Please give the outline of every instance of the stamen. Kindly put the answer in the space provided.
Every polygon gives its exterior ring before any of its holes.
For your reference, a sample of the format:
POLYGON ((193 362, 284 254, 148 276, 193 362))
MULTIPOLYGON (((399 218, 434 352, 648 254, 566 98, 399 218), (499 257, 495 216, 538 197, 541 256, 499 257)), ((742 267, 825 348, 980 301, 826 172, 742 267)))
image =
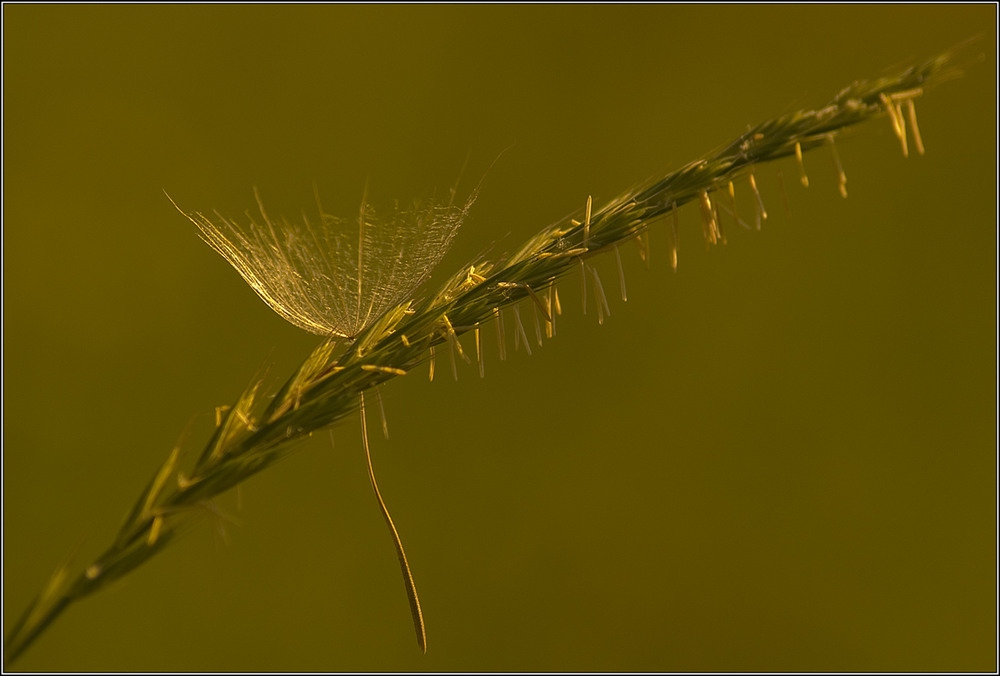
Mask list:
POLYGON ((453 350, 457 350, 460 357, 467 363, 471 364, 470 360, 464 352, 457 335, 450 321, 445 314, 441 316, 446 328, 446 337, 451 344, 453 350))
POLYGON ((901 128, 900 121, 897 117, 897 111, 893 102, 885 93, 881 93, 880 98, 890 118, 894 133, 899 137, 901 133, 901 128))
POLYGON ((765 208, 752 171, 749 174, 749 182, 756 198, 758 205, 758 211, 756 224, 756 228, 759 230, 761 225, 761 221, 767 219, 767 213, 765 208))
POLYGON ((703 232, 707 243, 712 244, 716 244, 718 239, 716 234, 718 230, 714 215, 713 206, 706 190, 700 193, 700 202, 703 221, 703 232))
POLYGON ((584 227, 584 236, 583 245, 585 249, 589 249, 589 237, 591 220, 592 202, 592 196, 588 196, 586 205, 584 227))
POLYGON ((599 324, 603 325, 604 316, 610 317, 611 314, 599 275, 595 267, 589 267, 593 276, 595 288, 595 292, 597 304, 599 324))
POLYGON ((622 300, 627 303, 627 294, 625 282, 625 277, 620 252, 617 244, 614 249, 618 267, 622 300))
POLYGON ((648 234, 648 230, 644 230, 636 235, 634 239, 638 249, 640 258, 648 270, 649 266, 649 257, 648 234))
POLYGON ((549 319, 549 314, 545 305, 530 286, 524 283, 522 286, 527 292, 534 304, 535 308, 540 309, 548 322, 549 319))
POLYGON ((713 212, 713 222, 716 227, 716 233, 720 242, 725 245, 727 242, 724 232, 722 221, 719 217, 719 201, 718 199, 712 202, 713 212))
POLYGON ((905 103, 907 108, 907 112, 914 137, 914 141, 919 155, 924 155, 924 147, 917 122, 915 109, 915 105, 912 98, 908 98, 905 103))
POLYGON ((884 92, 880 94, 880 98, 888 113, 895 133, 901 144, 903 156, 908 158, 908 149, 905 128, 905 123, 897 103, 892 100, 884 92))
POLYGON ((586 281, 586 275, 585 264, 582 258, 578 260, 580 260, 580 272, 582 295, 582 304, 583 314, 586 315, 586 300, 587 296, 586 281))
POLYGON ((383 400, 381 394, 381 387, 375 387, 374 392, 378 403, 380 414, 384 438, 387 440, 389 439, 389 433, 387 424, 387 420, 384 409, 383 400))
POLYGON ((809 187, 809 182, 804 165, 802 151, 800 142, 796 142, 795 147, 795 151, 800 173, 800 179, 803 187, 809 187))
POLYGON ((834 142, 834 138, 832 134, 828 134, 826 138, 830 146, 835 167, 838 174, 838 187, 842 197, 846 198, 847 194, 846 185, 847 179, 840 160, 839 155, 834 142))
POLYGON ((898 103, 894 103, 893 106, 896 118, 898 122, 900 130, 900 136, 899 136, 902 148, 902 152, 905 159, 909 157, 908 149, 908 142, 905 127, 905 121, 898 103))
POLYGON ((739 225, 745 229, 749 229, 749 227, 740 217, 737 211, 735 200, 735 188, 733 182, 729 180, 727 194, 732 216, 737 223, 739 225))
POLYGON ((448 339, 449 346, 450 360, 452 368, 453 373, 453 377, 456 382, 458 381, 457 368, 456 351, 455 344, 456 346, 456 341, 448 339))
POLYGON ((673 201, 671 209, 672 218, 671 229, 671 265, 674 272, 676 272, 678 263, 679 233, 679 216, 676 201, 673 201))
POLYGON ((479 274, 475 272, 475 265, 470 265, 469 271, 468 271, 465 283, 466 286, 471 288, 471 287, 483 282, 486 278, 479 274))
POLYGON ((531 352, 530 343, 528 339, 522 323, 519 312, 519 305, 513 305, 513 310, 516 324, 515 339, 515 350, 517 349, 519 340, 518 338, 522 339, 526 351, 529 356, 531 356, 531 352))
MULTIPOLYGON (((532 313, 534 321, 534 325, 537 342, 539 346, 543 345, 542 335, 539 318, 539 314, 540 300, 537 299, 532 292, 532 296, 536 301, 536 303, 532 305, 532 313)), ((543 312, 545 311, 544 306, 541 306, 543 312)))
POLYGON ((506 356, 505 339, 504 340, 505 333, 503 323, 503 314, 499 307, 494 307, 494 315, 496 319, 495 323, 497 328, 498 346, 499 356, 502 362, 506 356))
MULTIPOLYGON (((599 325, 603 325, 604 317, 603 307, 602 306, 599 299, 596 299, 596 306, 598 317, 598 321, 599 325)), ((589 268, 592 273, 594 272, 594 268, 589 268)), ((595 286, 595 297, 597 292, 595 286)))
POLYGON ((435 346, 429 346, 429 381, 433 382, 435 370, 435 346))
POLYGON ((549 281, 547 297, 548 321, 546 328, 546 335, 549 339, 555 337, 556 333, 554 317, 556 313, 554 305, 555 305, 554 295, 555 283, 554 279, 549 281))
POLYGON ((484 363, 483 354, 481 348, 481 343, 480 328, 478 324, 474 327, 474 333, 478 366, 479 368, 479 374, 482 379, 485 375, 484 370, 484 363))

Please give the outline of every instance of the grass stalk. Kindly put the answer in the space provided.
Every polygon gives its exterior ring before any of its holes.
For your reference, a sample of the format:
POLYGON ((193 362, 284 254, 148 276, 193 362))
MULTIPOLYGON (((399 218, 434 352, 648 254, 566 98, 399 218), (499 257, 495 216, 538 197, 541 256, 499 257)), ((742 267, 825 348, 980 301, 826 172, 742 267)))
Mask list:
MULTIPOLYGON (((924 152, 917 130, 913 101, 944 74, 954 54, 947 53, 888 76, 851 84, 822 108, 789 113, 760 123, 718 150, 600 206, 588 197, 581 213, 544 228, 506 258, 478 260, 454 273, 435 293, 421 299, 409 297, 386 310, 348 340, 324 339, 266 405, 261 382, 253 382, 220 417, 215 432, 191 467, 181 468, 176 448, 145 486, 110 546, 74 578, 67 563, 62 565, 5 637, 5 666, 14 662, 67 607, 125 575, 167 547, 199 507, 273 464, 312 434, 359 412, 370 479, 383 515, 393 535, 421 648, 427 646, 419 603, 400 540, 377 487, 368 447, 363 393, 409 371, 430 357, 436 347, 447 341, 453 351, 461 334, 475 330, 479 372, 484 372, 478 338, 480 327, 496 319, 502 332, 502 309, 513 305, 520 339, 529 347, 516 305, 529 297, 542 312, 548 336, 555 335, 554 319, 559 310, 556 282, 569 273, 581 274, 586 290, 588 259, 635 239, 647 261, 646 230, 664 220, 670 234, 672 267, 677 267, 677 209, 690 201, 703 205, 706 239, 712 243, 723 238, 718 226, 718 207, 732 199, 734 181, 746 178, 757 199, 757 223, 767 215, 752 173, 754 166, 795 155, 801 169, 801 183, 807 184, 802 154, 830 145, 848 127, 887 115, 906 154, 906 121, 915 135, 914 148, 924 152)), ((602 320, 607 311, 607 302, 595 271, 589 285, 602 320)), ((366 215, 363 202, 358 256, 362 256, 366 215)), ((839 171, 840 189, 845 193, 846 177, 839 171)))

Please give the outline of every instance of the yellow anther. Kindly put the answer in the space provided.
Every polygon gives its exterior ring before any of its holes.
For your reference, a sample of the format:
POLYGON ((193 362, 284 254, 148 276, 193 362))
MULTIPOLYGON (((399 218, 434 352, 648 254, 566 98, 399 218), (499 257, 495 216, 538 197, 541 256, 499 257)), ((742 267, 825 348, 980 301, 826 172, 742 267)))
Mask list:
POLYGON ((805 187, 809 187, 809 181, 805 170, 801 146, 800 142, 796 142, 795 146, 796 158, 799 166, 801 183, 805 187))

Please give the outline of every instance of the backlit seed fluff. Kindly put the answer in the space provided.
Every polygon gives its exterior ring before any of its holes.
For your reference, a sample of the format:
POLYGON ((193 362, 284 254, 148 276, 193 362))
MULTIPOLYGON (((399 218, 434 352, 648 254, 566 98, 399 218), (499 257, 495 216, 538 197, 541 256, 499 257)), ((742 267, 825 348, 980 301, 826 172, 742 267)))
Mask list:
POLYGON ((248 230, 215 212, 213 219, 198 212, 184 213, 198 228, 203 239, 235 268, 252 289, 279 315, 300 328, 324 336, 354 337, 389 310, 411 298, 446 252, 475 200, 475 193, 461 206, 423 201, 403 209, 397 204, 387 216, 377 215, 371 206, 364 202, 357 219, 341 219, 320 212, 319 222, 310 222, 304 215, 301 224, 269 219, 257 195, 261 224, 251 217, 248 230))

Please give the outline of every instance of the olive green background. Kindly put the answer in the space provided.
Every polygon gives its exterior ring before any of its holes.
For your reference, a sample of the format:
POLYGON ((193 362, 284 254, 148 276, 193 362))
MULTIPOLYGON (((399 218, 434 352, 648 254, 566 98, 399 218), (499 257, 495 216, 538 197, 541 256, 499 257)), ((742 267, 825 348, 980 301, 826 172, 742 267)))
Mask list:
MULTIPOLYGON (((15 666, 28 670, 995 670, 996 412, 995 7, 513 6, 4 6, 4 633, 63 558, 75 550, 80 569, 110 541, 126 510, 187 427, 182 447, 196 453, 211 431, 211 416, 267 365, 272 383, 288 375, 318 341, 272 313, 167 201, 165 190, 184 208, 236 215, 252 208, 255 185, 273 215, 311 207, 314 180, 331 212, 354 215, 367 179, 375 205, 447 190, 461 175, 460 192, 484 178, 480 197, 439 272, 455 270, 486 248, 504 252, 593 196, 599 205, 636 183, 695 159, 772 114, 821 105, 847 84, 980 36, 965 52, 966 74, 916 101, 928 154, 904 159, 886 118, 859 128, 838 144, 851 196, 841 200, 828 151, 806 155, 812 185, 800 187, 794 161, 763 167, 756 173, 771 217, 758 234, 728 226, 729 244, 705 252, 696 210, 682 210, 680 270, 672 274, 663 229, 652 231, 652 266, 644 268, 633 245, 622 247, 629 302, 621 302, 613 256, 597 260, 613 313, 603 326, 581 313, 578 278, 564 280, 558 335, 529 357, 520 351, 499 362, 492 330, 486 333, 486 380, 462 364, 456 384, 445 359, 433 384, 423 369, 390 384, 383 392, 391 439, 371 435, 381 487, 407 548, 427 620, 429 652, 417 650, 396 559, 367 481, 356 418, 315 439, 217 504, 191 533, 123 580, 70 608, 15 666), (780 171, 792 220, 781 202, 780 171)), ((745 219, 752 214, 750 190, 740 181, 736 199, 745 219)))

